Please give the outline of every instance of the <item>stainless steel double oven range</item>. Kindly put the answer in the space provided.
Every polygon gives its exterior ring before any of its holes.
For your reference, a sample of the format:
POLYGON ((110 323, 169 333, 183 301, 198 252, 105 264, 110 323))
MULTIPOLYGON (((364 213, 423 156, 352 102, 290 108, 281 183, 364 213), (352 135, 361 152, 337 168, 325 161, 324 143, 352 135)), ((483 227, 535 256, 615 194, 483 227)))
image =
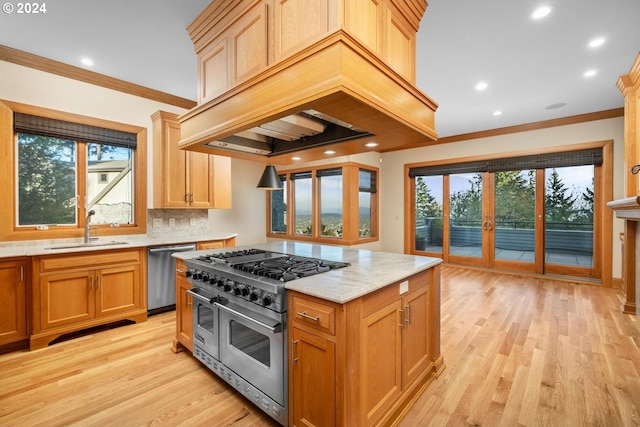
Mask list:
POLYGON ((214 372, 282 425, 287 426, 287 301, 284 282, 348 266, 347 263, 290 255, 258 249, 247 249, 227 252, 215 252, 184 260, 188 270, 186 274, 192 287, 188 292, 193 298, 194 356, 214 372))

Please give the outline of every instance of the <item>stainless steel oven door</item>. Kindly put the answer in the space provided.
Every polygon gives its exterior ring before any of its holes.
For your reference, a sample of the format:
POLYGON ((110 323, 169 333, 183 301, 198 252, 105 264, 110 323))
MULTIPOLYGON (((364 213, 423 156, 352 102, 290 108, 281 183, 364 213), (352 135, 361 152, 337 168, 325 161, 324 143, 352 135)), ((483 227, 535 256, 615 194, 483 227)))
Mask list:
POLYGON ((232 303, 228 302, 223 305, 218 303, 220 320, 220 355, 222 363, 240 375, 279 404, 285 407, 285 392, 286 382, 284 360, 285 327, 286 314, 274 314, 274 319, 232 303))
POLYGON ((212 357, 219 360, 218 332, 218 307, 214 302, 216 298, 200 288, 195 287, 187 291, 193 298, 193 330, 194 344, 200 347, 212 357))

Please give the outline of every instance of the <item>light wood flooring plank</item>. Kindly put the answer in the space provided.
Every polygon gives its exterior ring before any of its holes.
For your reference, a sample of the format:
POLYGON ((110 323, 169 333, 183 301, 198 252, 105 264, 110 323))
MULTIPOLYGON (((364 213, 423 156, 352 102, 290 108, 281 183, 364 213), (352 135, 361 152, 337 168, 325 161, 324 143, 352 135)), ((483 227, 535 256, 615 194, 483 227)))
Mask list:
MULTIPOLYGON (((640 426, 640 318, 622 313, 622 298, 617 290, 553 280, 446 266, 442 270, 442 347, 446 368, 440 377, 433 381, 400 423, 400 427, 459 426, 640 426)), ((80 426, 84 427, 169 426, 277 426, 273 421, 203 366, 187 352, 175 354, 169 350, 175 330, 174 312, 151 316, 147 322, 93 331, 33 352, 21 351, 0 355, 0 426, 80 426)))

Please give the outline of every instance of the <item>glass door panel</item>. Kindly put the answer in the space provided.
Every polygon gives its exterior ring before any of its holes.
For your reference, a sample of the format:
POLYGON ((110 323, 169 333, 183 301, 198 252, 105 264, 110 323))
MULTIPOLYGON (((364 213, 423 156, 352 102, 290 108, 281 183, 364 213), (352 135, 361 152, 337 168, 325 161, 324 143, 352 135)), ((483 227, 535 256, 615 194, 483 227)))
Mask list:
POLYGON ((553 168, 545 170, 545 220, 544 251, 546 270, 549 273, 548 265, 558 265, 574 267, 574 273, 578 274, 579 269, 593 269, 594 217, 594 166, 583 166, 553 168))
POLYGON ((482 200, 482 173, 469 173, 467 174, 453 174, 449 176, 450 183, 449 200, 449 255, 477 258, 482 258, 483 237, 482 226, 483 221, 482 200))
POLYGON ((535 218, 536 214, 535 195, 536 188, 535 183, 535 170, 512 171, 496 172, 494 178, 494 260, 501 260, 517 262, 535 263, 535 218))
POLYGON ((416 177, 415 203, 416 207, 415 222, 415 250, 439 254, 443 254, 443 175, 437 176, 420 176, 416 177))

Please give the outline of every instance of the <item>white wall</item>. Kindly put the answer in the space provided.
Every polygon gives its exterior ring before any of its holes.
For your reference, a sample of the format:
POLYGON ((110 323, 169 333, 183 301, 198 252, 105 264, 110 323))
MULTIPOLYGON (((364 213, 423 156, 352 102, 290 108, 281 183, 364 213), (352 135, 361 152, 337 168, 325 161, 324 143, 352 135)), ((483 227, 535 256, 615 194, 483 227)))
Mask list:
MULTIPOLYGON (((624 198, 623 180, 624 146, 624 119, 620 117, 610 119, 499 136, 464 141, 415 149, 392 152, 382 154, 381 175, 381 243, 381 250, 402 253, 404 246, 404 200, 403 196, 404 180, 404 164, 492 154, 517 155, 518 151, 528 151, 542 148, 607 140, 614 140, 614 158, 613 199, 624 198)), ((615 219, 612 238, 613 244, 613 277, 621 278, 621 244, 618 236, 623 230, 623 221, 615 219)))
MULTIPOLYGON (((351 161, 380 167, 379 200, 380 240, 360 247, 402 253, 404 245, 403 225, 404 221, 403 176, 405 163, 473 156, 494 153, 516 154, 517 151, 604 140, 614 140, 614 198, 623 198, 623 117, 513 134, 380 154, 372 152, 321 162, 306 163, 306 165, 328 164, 338 161, 351 161)), ((0 60, 0 99, 17 102, 135 125, 147 128, 148 169, 147 174, 149 207, 152 200, 152 123, 150 117, 157 109, 182 114, 184 109, 9 63, 0 60)), ((266 195, 255 187, 264 168, 263 163, 232 159, 232 210, 209 210, 209 227, 211 231, 238 232, 238 246, 266 242, 266 195)), ((621 245, 617 235, 624 230, 622 221, 615 219, 613 232, 613 277, 621 277, 621 245)), ((294 164, 286 168, 297 168, 304 164, 294 164)))

